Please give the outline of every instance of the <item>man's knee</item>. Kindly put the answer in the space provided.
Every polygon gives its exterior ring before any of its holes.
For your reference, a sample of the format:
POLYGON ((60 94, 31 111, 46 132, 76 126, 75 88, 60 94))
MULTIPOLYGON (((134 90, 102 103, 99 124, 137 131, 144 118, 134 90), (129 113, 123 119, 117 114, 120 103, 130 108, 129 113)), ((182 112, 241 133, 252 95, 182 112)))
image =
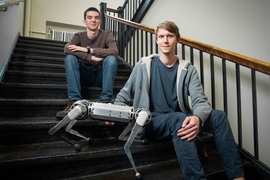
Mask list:
POLYGON ((66 56, 64 60, 65 62, 65 66, 73 66, 78 64, 78 58, 76 56, 69 54, 67 55, 66 56))
POLYGON ((224 111, 220 110, 213 110, 211 113, 211 120, 213 124, 217 126, 218 125, 225 123, 226 123, 228 122, 227 115, 224 111))
POLYGON ((116 68, 118 64, 117 58, 114 56, 110 55, 106 57, 105 57, 103 61, 103 65, 111 67, 115 66, 116 68))
POLYGON ((213 114, 211 115, 219 119, 224 119, 225 118, 226 119, 227 117, 226 113, 224 111, 220 110, 214 110, 216 109, 212 110, 211 114, 213 114))
POLYGON ((181 128, 184 120, 186 119, 187 115, 183 113, 179 112, 176 112, 171 114, 172 116, 170 120, 168 121, 172 123, 171 124, 172 131, 176 132, 177 131, 181 128))

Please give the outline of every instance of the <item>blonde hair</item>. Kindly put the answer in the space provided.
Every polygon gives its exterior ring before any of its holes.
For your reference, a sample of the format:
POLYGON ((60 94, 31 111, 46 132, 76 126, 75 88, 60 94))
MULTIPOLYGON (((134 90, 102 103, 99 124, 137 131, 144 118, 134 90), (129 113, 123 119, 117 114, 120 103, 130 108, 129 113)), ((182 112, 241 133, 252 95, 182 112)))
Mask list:
POLYGON ((156 28, 155 33, 156 39, 157 37, 157 33, 160 28, 164 29, 170 32, 171 33, 175 34, 175 35, 177 39, 181 37, 180 36, 179 30, 177 26, 174 22, 170 21, 166 21, 162 23, 160 23, 156 28))

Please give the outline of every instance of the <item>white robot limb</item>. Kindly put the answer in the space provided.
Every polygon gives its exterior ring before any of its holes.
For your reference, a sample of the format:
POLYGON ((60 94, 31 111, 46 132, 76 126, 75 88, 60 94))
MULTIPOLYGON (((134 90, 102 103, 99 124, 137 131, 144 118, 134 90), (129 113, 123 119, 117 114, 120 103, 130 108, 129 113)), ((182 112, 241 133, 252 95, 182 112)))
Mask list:
MULTIPOLYGON (((93 142, 93 140, 92 138, 88 138, 83 135, 72 129, 73 125, 77 122, 77 119, 86 119, 88 116, 88 107, 90 103, 90 102, 86 100, 81 100, 83 101, 77 101, 73 104, 69 113, 57 124, 52 128, 49 130, 49 134, 52 135, 57 134, 55 133, 63 127, 67 125, 66 129, 64 130, 69 133, 82 138, 91 143, 93 142)), ((79 144, 73 144, 72 142, 61 136, 57 136, 59 137, 68 143, 74 146, 74 147, 76 151, 80 151, 81 147, 79 144)))
MULTIPOLYGON (((93 142, 93 139, 85 137, 85 136, 72 129, 73 125, 78 121, 76 120, 85 119, 88 117, 95 119, 107 121, 120 122, 128 123, 127 127, 124 130, 118 137, 119 140, 127 141, 124 146, 124 150, 131 163, 136 174, 136 179, 141 179, 141 175, 138 172, 135 165, 130 149, 131 146, 134 141, 137 141, 145 143, 145 140, 139 140, 135 139, 138 134, 145 125, 147 123, 151 120, 151 114, 149 110, 144 108, 140 108, 135 111, 133 107, 116 105, 109 103, 103 103, 91 102, 87 100, 81 100, 75 102, 71 107, 70 112, 57 124, 49 130, 49 134, 52 135, 56 134, 57 131, 66 125, 66 132, 74 135, 84 139, 89 142, 93 142), (129 136, 127 138, 127 133, 131 132, 129 136)), ((75 150, 79 151, 81 148, 79 144, 74 144, 61 136, 58 136, 68 143, 74 146, 75 150)))

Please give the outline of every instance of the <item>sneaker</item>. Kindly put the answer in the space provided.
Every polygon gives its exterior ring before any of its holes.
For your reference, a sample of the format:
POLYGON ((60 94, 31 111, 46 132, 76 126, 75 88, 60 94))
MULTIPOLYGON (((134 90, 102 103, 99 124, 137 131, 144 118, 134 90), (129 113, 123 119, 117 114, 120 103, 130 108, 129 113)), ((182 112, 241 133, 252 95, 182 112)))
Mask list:
POLYGON ((56 118, 59 120, 61 120, 69 113, 70 109, 70 108, 73 104, 74 103, 78 100, 73 100, 69 102, 65 108, 65 109, 56 113, 56 118))

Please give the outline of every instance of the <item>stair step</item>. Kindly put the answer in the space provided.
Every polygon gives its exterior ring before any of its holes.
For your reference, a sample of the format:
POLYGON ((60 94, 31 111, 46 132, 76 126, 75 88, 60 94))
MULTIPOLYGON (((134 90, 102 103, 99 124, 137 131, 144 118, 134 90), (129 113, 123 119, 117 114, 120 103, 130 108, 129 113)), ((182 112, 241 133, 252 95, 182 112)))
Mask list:
POLYGON ((1 84, 0 85, 0 93, 2 98, 9 99, 26 99, 43 98, 41 99, 47 98, 51 99, 56 98, 63 98, 61 99, 67 98, 67 90, 66 85, 48 84, 34 84, 14 83, 3 83, 1 84))
POLYGON ((36 83, 41 84, 62 84, 66 85, 66 77, 65 73, 61 72, 60 73, 42 72, 24 71, 18 71, 10 70, 6 70, 5 75, 3 82, 6 83, 25 83, 32 84, 36 83))
POLYGON ((11 63, 12 61, 29 62, 33 62, 46 63, 55 64, 59 64, 63 65, 64 63, 64 59, 61 57, 52 57, 40 55, 24 54, 14 54, 12 55, 12 59, 11 63))
POLYGON ((32 49, 22 48, 15 48, 14 50, 14 54, 27 55, 40 55, 53 57, 64 58, 65 56, 64 52, 53 51, 49 51, 45 49, 46 50, 42 50, 31 48, 32 49))
POLYGON ((18 42, 16 45, 16 48, 26 49, 31 50, 29 49, 38 50, 42 50, 46 49, 46 51, 55 51, 64 53, 64 45, 58 46, 52 46, 51 42, 50 44, 31 43, 23 43, 19 41, 18 42))
MULTIPOLYGON (((57 63, 55 58, 40 56, 22 55, 19 54, 11 56, 13 57, 12 61, 10 61, 9 66, 22 66, 29 67, 27 66, 40 67, 49 67, 63 69, 65 68, 64 64, 64 60, 63 58, 59 58, 56 60, 60 61, 57 63), (57 64, 62 63, 59 65, 57 64)), ((130 68, 127 68, 125 64, 120 61, 118 61, 118 69, 122 69, 129 70, 130 72, 130 68)))
MULTIPOLYGON (((66 85, 66 74, 62 72, 57 73, 53 72, 48 72, 40 71, 34 72, 36 71, 24 71, 10 70, 6 70, 5 72, 5 76, 3 82, 6 83, 27 83, 32 84, 36 83, 41 84, 61 84, 66 85)), ((116 76, 115 83, 116 86, 123 86, 127 80, 129 78, 125 76, 116 76)))
MULTIPOLYGON (((55 117, 40 117, 6 118, 0 117, 0 131, 1 129, 0 136, 0 145, 10 147, 8 146, 24 145, 28 146, 32 144, 50 142, 57 142, 61 140, 55 135, 51 136, 47 132, 59 122, 55 117)), ((96 139, 105 138, 113 138, 111 137, 117 138, 122 132, 127 125, 126 123, 121 123, 117 122, 113 128, 109 126, 105 125, 104 121, 94 120, 89 117, 84 120, 80 120, 72 127, 77 131, 87 137, 96 139)), ((56 134, 62 135, 72 141, 77 141, 81 139, 77 137, 64 131, 66 126, 63 126, 56 134)))
MULTIPOLYGON (((68 144, 63 142, 34 144, 30 146, 15 146, 1 149, 1 161, 0 168, 3 172, 1 176, 10 178, 23 177, 26 179, 38 179, 42 180, 51 179, 67 179, 72 180, 79 179, 84 180, 88 179, 95 180, 109 180, 130 179, 134 179, 135 173, 129 161, 124 152, 123 147, 125 142, 119 141, 114 138, 109 139, 98 139, 92 145, 85 142, 79 142, 82 146, 81 152, 77 152, 68 144), (11 173, 15 171, 17 173, 11 173)), ((136 166, 138 170, 145 180, 163 180, 165 176, 167 179, 174 180, 183 178, 179 164, 176 159, 175 153, 171 142, 163 143, 153 142, 149 145, 143 145, 140 143, 134 143, 131 149, 136 166)), ((207 158, 201 158, 205 173, 208 180, 227 179, 219 157, 216 151, 212 151, 207 158)), ((249 169, 251 164, 247 161, 243 161, 244 168, 249 169)))
POLYGON ((7 69, 12 70, 19 71, 23 71, 30 72, 28 71, 35 72, 52 72, 65 73, 65 67, 64 65, 56 64, 48 64, 32 62, 25 62, 11 61, 9 64, 9 68, 7 69))
POLYGON ((29 117, 55 117, 56 113, 61 110, 63 110, 66 105, 67 105, 68 101, 67 98, 65 101, 61 101, 53 99, 1 99, 0 97, 0 105, 1 109, 0 112, 1 114, 1 118, 10 117, 10 118, 29 117))
MULTIPOLYGON (((49 99, 63 99, 67 98, 67 88, 65 84, 34 84, 14 83, 0 83, 0 96, 1 98, 10 99, 36 99, 34 98, 40 99, 40 98, 44 99, 48 98, 49 99)), ((99 87, 88 87, 84 86, 83 88, 82 86, 82 93, 83 99, 99 99, 100 94, 101 92, 101 88, 99 87)), ((115 98, 115 95, 119 92, 122 87, 123 86, 114 86, 114 93, 113 98, 115 98)))
MULTIPOLYGON (((60 65, 56 65, 56 67, 60 67, 64 69, 64 60, 63 58, 59 58, 57 59, 60 62, 55 63, 56 61, 56 59, 55 58, 41 56, 37 56, 19 55, 13 55, 13 60, 9 62, 11 66, 29 66, 27 65, 34 66, 41 66, 39 67, 46 66, 50 66, 61 63, 60 65), (44 61, 44 60, 49 60, 45 62, 44 61)), ((130 69, 126 67, 126 65, 120 61, 118 61, 118 67, 121 71, 123 69, 131 71, 130 70, 130 69)))
MULTIPOLYGON (((150 163, 145 165, 137 166, 137 170, 141 175, 144 180, 175 180, 184 179, 183 175, 180 168, 178 161, 175 159, 170 159, 163 161, 154 163, 150 163)), ((219 157, 216 151, 212 151, 208 159, 201 158, 202 165, 204 168, 205 175, 208 180, 227 180, 226 174, 223 168, 219 157)), ((77 177, 71 177, 66 180, 89 180, 87 179, 96 180, 126 180, 135 179, 135 174, 133 168, 128 168, 124 169, 104 172, 103 173, 93 174, 77 177)), ((251 168, 251 164, 246 161, 242 161, 244 168, 248 170, 251 168)), ((250 179, 246 178, 246 180, 254 180, 250 179)))
POLYGON ((23 43, 34 44, 38 44, 48 46, 63 47, 68 43, 66 42, 53 40, 45 39, 36 38, 32 37, 20 36, 18 40, 18 43, 23 43))
MULTIPOLYGON (((54 64, 59 64, 64 65, 64 58, 60 57, 53 57, 41 55, 25 54, 13 54, 12 56, 12 60, 11 62, 15 61, 24 62, 35 62, 42 63, 47 64, 45 63, 54 64)), ((118 67, 120 69, 125 69, 126 71, 131 72, 131 67, 124 62, 123 61, 119 56, 118 67)))
MULTIPOLYGON (((0 159, 1 157, 0 169, 2 172, 1 177, 9 176, 11 178, 23 176, 26 179, 33 179, 39 176, 39 179, 51 179, 68 178, 80 175, 86 175, 118 170, 132 167, 123 149, 125 142, 120 141, 115 138, 111 138, 109 139, 97 139, 92 145, 87 142, 80 141, 81 147, 81 151, 77 152, 69 144, 62 142, 43 143, 28 145, 16 146, 12 146, 1 148, 0 153, 1 151, 0 159), (17 173, 12 174, 14 171, 17 173)), ((155 142, 148 145, 144 145, 140 143, 134 143, 131 149, 136 165, 140 166, 151 163, 158 163, 162 161, 167 161, 170 159, 175 159, 175 154, 171 143, 155 143, 155 142), (159 152, 155 150, 159 148, 159 152)))

